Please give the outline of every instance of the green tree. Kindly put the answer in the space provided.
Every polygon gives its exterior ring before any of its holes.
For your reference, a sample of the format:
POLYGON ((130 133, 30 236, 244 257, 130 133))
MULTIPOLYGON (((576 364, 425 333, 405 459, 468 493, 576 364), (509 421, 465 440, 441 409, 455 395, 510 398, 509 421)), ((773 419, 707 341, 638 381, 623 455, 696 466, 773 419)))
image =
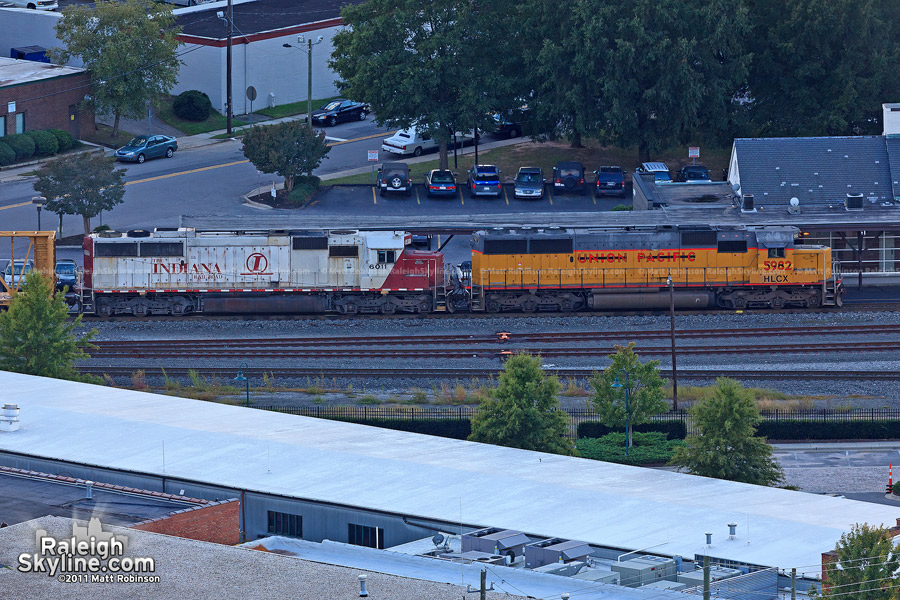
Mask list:
POLYGON ((274 125, 253 127, 245 135, 243 141, 243 154, 259 170, 266 173, 276 173, 284 177, 285 190, 289 193, 293 190, 295 178, 305 172, 311 176, 313 170, 319 166, 330 150, 323 131, 318 133, 305 124, 297 121, 289 121, 274 125))
POLYGON ((343 95, 370 103, 379 123, 397 127, 416 126, 439 143, 441 169, 448 167, 447 148, 454 130, 467 131, 483 120, 486 113, 496 107, 497 97, 508 96, 503 102, 510 103, 508 83, 511 71, 497 66, 513 59, 518 55, 500 49, 506 48, 502 35, 511 25, 508 18, 499 19, 499 13, 510 3, 505 0, 479 3, 456 0, 370 0, 364 3, 346 5, 342 10, 342 18, 347 27, 333 37, 334 50, 329 65, 341 78, 337 85, 343 95))
POLYGON ((566 413, 560 410, 557 397, 560 387, 556 376, 546 377, 542 371, 540 358, 524 354, 519 354, 510 358, 506 363, 499 379, 499 385, 489 398, 481 404, 472 419, 472 432, 468 440, 512 447, 561 454, 572 454, 573 444, 567 436, 568 422, 566 413))
POLYGON ((98 153, 89 155, 66 155, 46 163, 36 171, 37 180, 32 187, 48 200, 45 209, 60 215, 60 222, 63 214, 82 215, 85 235, 91 233, 90 220, 104 210, 110 210, 122 202, 125 193, 123 180, 125 169, 115 169, 115 159, 98 153))
POLYGON ((698 475, 761 485, 771 485, 783 479, 783 474, 779 466, 772 456, 772 450, 762 437, 755 436, 755 427, 761 419, 750 392, 737 381, 726 378, 719 378, 712 395, 694 404, 690 410, 694 426, 700 434, 687 437, 685 446, 676 450, 671 464, 686 468, 689 472, 698 475))
POLYGON ((833 560, 824 564, 823 589, 820 594, 814 587, 810 591, 810 597, 816 599, 821 598, 826 599, 839 597, 845 600, 897 600, 900 596, 900 544, 894 545, 890 531, 883 527, 873 527, 866 524, 855 524, 849 532, 842 535, 833 552, 833 560))
POLYGON ((67 320, 68 309, 62 294, 54 294, 52 279, 33 272, 26 275, 23 287, 14 295, 6 312, 0 312, 0 370, 64 379, 84 379, 75 371, 74 362, 90 357, 83 350, 92 347, 89 343, 96 329, 78 337, 75 332, 81 325, 81 314, 72 322, 67 320))
POLYGON ((643 364, 634 350, 635 343, 631 342, 626 346, 616 346, 616 353, 610 356, 613 362, 602 372, 595 373, 591 379, 591 384, 594 390, 592 402, 601 422, 609 427, 624 428, 626 424, 626 386, 628 390, 628 428, 626 432, 626 443, 631 437, 631 428, 635 425, 649 422, 652 416, 666 411, 668 406, 664 399, 664 383, 659 373, 659 361, 649 361, 643 364), (617 377, 621 387, 613 387, 617 377), (628 373, 627 383, 621 371, 628 373))
POLYGON ((74 57, 80 57, 95 83, 91 89, 89 105, 98 113, 114 115, 113 137, 117 134, 120 118, 140 118, 146 115, 146 102, 156 103, 161 94, 167 93, 176 83, 180 63, 176 51, 179 44, 177 37, 181 29, 176 23, 172 5, 145 0, 102 0, 90 6, 74 5, 62 10, 62 17, 55 26, 57 37, 65 47, 50 49, 51 61, 64 65, 74 57))
POLYGON ((881 133, 881 103, 900 97, 900 79, 896 74, 896 66, 900 60, 900 6, 897 2, 836 0, 747 0, 755 17, 749 50, 754 54, 749 76, 752 116, 761 135, 852 135, 881 133))

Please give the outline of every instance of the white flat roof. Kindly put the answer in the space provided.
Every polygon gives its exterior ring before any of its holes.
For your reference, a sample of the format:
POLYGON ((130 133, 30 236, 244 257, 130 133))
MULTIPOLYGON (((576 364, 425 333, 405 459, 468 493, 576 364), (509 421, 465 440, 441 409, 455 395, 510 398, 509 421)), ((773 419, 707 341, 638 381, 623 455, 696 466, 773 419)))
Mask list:
POLYGON ((0 57, 0 88, 8 86, 17 85, 57 77, 77 74, 85 72, 83 68, 57 65, 29 60, 0 57))
POLYGON ((0 373, 3 400, 21 406, 20 431, 0 434, 0 449, 112 468, 169 475, 232 487, 456 523, 491 526, 627 549, 649 549, 655 553, 692 557, 699 553, 763 566, 796 567, 805 574, 815 573, 822 557, 854 523, 895 526, 900 508, 628 466, 185 399, 9 373, 0 373), (736 540, 728 540, 728 522, 738 523, 736 540), (706 531, 714 532, 712 546, 705 546, 706 531))

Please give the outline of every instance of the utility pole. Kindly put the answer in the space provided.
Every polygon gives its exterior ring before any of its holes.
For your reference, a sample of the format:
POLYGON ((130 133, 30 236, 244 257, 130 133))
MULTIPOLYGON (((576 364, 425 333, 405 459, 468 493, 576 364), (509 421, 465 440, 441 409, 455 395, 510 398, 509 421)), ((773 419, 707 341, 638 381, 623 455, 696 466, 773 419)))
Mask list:
POLYGON ((675 334, 675 315, 674 292, 674 283, 670 275, 667 282, 670 294, 670 325, 671 347, 672 373, 673 397, 673 411, 678 411, 677 390, 677 368, 676 357, 675 334))
POLYGON ((482 569, 480 576, 480 600, 486 600, 486 594, 487 590, 486 585, 486 570, 482 569))
POLYGON ((233 28, 233 0, 228 0, 227 9, 227 21, 228 27, 226 61, 226 106, 227 134, 232 135, 232 119, 233 115, 232 96, 232 50, 233 28))
POLYGON ((710 576, 709 555, 704 556, 703 565, 703 585, 702 592, 703 600, 710 600, 710 576))
MULTIPOLYGON (((307 123, 310 128, 312 128, 311 113, 312 77, 312 47, 313 43, 311 35, 307 41, 308 45, 308 49, 307 53, 308 57, 308 85, 307 106, 308 110, 307 115, 307 123)), ((307 174, 311 177, 311 172, 307 174)))

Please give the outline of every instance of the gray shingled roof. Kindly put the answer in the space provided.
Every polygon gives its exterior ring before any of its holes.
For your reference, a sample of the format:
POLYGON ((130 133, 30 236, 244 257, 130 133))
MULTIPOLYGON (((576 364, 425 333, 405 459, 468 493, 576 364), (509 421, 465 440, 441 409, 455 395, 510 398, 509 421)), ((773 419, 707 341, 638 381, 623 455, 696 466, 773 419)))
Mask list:
POLYGON ((900 198, 900 137, 894 136, 885 136, 885 140, 891 173, 891 180, 894 198, 900 198))
POLYGON ((774 204, 787 204, 792 197, 798 197, 802 205, 842 202, 847 193, 862 193, 865 198, 881 202, 894 198, 892 181, 900 178, 900 168, 894 169, 894 179, 884 136, 861 136, 853 137, 746 138, 734 140, 742 194, 754 194, 757 205, 774 204))

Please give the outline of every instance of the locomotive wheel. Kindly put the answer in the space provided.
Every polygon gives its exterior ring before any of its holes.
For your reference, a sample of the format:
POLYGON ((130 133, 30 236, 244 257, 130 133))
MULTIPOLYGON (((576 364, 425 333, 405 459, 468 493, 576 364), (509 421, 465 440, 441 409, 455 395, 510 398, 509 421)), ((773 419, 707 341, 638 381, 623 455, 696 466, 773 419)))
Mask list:
POLYGON ((821 304, 821 298, 817 295, 813 295, 808 299, 807 303, 807 307, 812 308, 818 308, 821 304))
POLYGON ((388 315, 396 313, 396 307, 393 303, 387 302, 381 306, 381 313, 388 315))
POLYGON ((772 299, 771 303, 771 307, 774 309, 783 309, 785 305, 785 302, 783 298, 777 297, 772 299))
POLYGON ((534 300, 529 300, 522 303, 522 308, 524 312, 531 313, 535 312, 537 308, 537 304, 534 300))
POLYGON ((492 313, 496 313, 500 312, 500 306, 499 302, 495 301, 489 301, 486 306, 486 311, 492 313))
POLYGON ((142 299, 136 302, 133 308, 133 313, 135 316, 139 316, 143 317, 149 315, 149 309, 148 302, 142 299))
POLYGON ((97 315, 103 317, 107 317, 111 316, 112 312, 109 302, 106 298, 98 298, 95 302, 95 311, 97 315))

